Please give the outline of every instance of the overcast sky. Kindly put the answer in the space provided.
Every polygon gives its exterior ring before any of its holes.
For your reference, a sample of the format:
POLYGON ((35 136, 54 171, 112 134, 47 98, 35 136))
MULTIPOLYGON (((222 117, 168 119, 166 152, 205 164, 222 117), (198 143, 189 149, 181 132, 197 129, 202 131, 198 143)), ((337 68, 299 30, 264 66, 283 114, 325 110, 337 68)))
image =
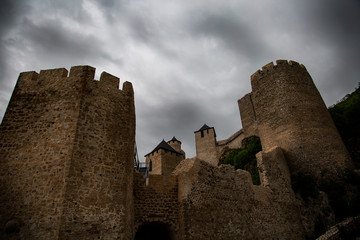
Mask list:
POLYGON ((102 71, 121 77, 121 82, 130 81, 134 86, 137 123, 136 135, 140 158, 151 151, 162 139, 169 140, 175 135, 181 141, 188 158, 195 155, 194 131, 198 130, 204 123, 215 127, 219 140, 226 138, 242 127, 236 101, 251 90, 249 76, 267 63, 280 59, 295 60, 305 65, 318 88, 327 106, 331 105, 358 86, 360 71, 360 0, 235 0, 231 1, 207 0, 150 0, 0 0, 0 119, 2 119, 18 76, 20 72, 64 67, 68 69, 76 65, 89 65, 96 68, 96 80, 102 71))

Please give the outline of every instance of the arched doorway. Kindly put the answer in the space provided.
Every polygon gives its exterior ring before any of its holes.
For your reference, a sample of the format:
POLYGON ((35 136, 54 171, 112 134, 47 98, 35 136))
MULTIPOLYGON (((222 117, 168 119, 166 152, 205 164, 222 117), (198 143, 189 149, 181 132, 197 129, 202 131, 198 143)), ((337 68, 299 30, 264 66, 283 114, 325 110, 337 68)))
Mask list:
POLYGON ((175 240, 175 235, 173 231, 170 226, 170 225, 160 222, 146 222, 148 223, 143 223, 138 229, 136 233, 135 238, 134 240, 163 240, 175 240))

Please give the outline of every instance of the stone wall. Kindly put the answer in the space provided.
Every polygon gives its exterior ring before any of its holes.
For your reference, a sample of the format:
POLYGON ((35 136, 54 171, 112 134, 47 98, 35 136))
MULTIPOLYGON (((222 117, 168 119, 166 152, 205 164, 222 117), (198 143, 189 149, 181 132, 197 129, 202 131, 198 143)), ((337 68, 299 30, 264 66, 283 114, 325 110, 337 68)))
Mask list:
POLYGON ((88 66, 71 67, 69 77, 66 69, 43 70, 38 74, 34 72, 21 73, 0 129, 0 185, 1 196, 0 209, 1 232, 0 239, 47 239, 70 238, 85 239, 99 237, 106 239, 114 239, 116 235, 125 238, 132 236, 132 172, 135 129, 135 117, 133 91, 130 83, 124 83, 122 91, 118 89, 119 79, 103 72, 100 82, 94 80, 95 69, 88 66))
POLYGON ((228 138, 223 140, 220 140, 216 142, 217 154, 217 158, 220 158, 221 154, 222 154, 224 149, 227 148, 234 149, 243 147, 242 146, 242 142, 245 137, 245 135, 242 129, 240 129, 240 130, 236 132, 228 138))

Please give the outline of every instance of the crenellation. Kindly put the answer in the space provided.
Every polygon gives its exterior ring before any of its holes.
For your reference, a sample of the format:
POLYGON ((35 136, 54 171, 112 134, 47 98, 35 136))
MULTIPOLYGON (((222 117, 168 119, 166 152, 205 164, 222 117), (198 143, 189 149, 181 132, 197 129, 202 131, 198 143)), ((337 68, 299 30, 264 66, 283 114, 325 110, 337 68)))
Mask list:
POLYGON ((290 66, 299 67, 300 65, 298 62, 291 60, 290 59, 289 64, 290 66))
POLYGON ((288 61, 286 60, 276 60, 276 65, 283 65, 288 64, 288 61))
POLYGON ((100 78, 100 86, 104 88, 105 89, 109 88, 110 89, 119 89, 120 78, 119 80, 119 78, 112 75, 106 72, 102 72, 100 78))
POLYGON ((123 83, 122 90, 123 92, 131 95, 132 97, 134 93, 133 87, 131 82, 126 81, 123 83))
POLYGON ((262 67, 262 71, 265 72, 269 72, 272 68, 273 70, 274 66, 273 62, 271 62, 267 64, 262 67))
POLYGON ((64 78, 68 76, 68 70, 64 68, 59 68, 55 69, 41 70, 39 74, 39 78, 48 78, 48 80, 51 79, 64 78))
POLYGON ((83 82, 83 84, 86 84, 86 82, 94 80, 95 74, 95 68, 90 66, 85 65, 83 66, 72 66, 69 73, 69 78, 74 80, 83 82))
POLYGON ((262 70, 258 70, 253 74, 252 74, 250 78, 252 80, 250 81, 254 81, 257 80, 261 78, 263 74, 263 71, 262 70))

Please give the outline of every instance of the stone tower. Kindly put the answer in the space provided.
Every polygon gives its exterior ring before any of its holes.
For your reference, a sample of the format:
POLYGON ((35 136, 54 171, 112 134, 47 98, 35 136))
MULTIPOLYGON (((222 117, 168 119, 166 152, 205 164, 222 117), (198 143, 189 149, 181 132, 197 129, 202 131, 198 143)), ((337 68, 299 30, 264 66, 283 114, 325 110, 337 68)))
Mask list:
POLYGON ((195 133, 196 153, 197 158, 198 158, 214 166, 218 166, 218 155, 216 145, 217 145, 216 140, 216 133, 214 127, 210 127, 205 124, 200 128, 200 129, 194 132, 195 133))
POLYGON ((265 153, 275 147, 279 146, 283 150, 290 169, 292 173, 302 172, 310 174, 318 179, 322 176, 326 175, 333 176, 339 176, 345 168, 351 167, 351 161, 348 153, 325 105, 311 77, 304 66, 292 61, 278 60, 275 65, 271 62, 255 73, 251 77, 252 92, 246 95, 239 101, 239 105, 244 132, 249 135, 259 135, 265 153))
POLYGON ((119 78, 103 72, 99 81, 94 80, 95 68, 88 66, 71 67, 70 73, 65 69, 42 70, 39 74, 35 72, 25 72, 20 74, 0 130, 0 239, 6 239, 11 235, 16 239, 114 239, 118 237, 129 240, 133 235, 133 184, 133 160, 135 136, 135 118, 134 95, 131 83, 125 82, 122 90, 119 90, 119 78))
POLYGON ((184 156, 186 156, 184 151, 181 148, 181 143, 182 145, 181 141, 180 141, 174 136, 172 139, 167 142, 172 148, 178 152, 182 153, 183 155, 183 159, 187 158, 184 156))
MULTIPOLYGON (((145 154, 147 167, 151 164, 152 165, 151 170, 148 174, 157 175, 162 175, 169 176, 175 168, 179 163, 180 161, 184 159, 184 155, 181 151, 183 150, 178 151, 176 150, 166 142, 163 140, 154 148, 155 149, 146 155, 145 154)), ((181 146, 179 141, 177 140, 172 143, 176 148, 181 146)), ((172 140, 168 141, 171 142, 172 140)))

